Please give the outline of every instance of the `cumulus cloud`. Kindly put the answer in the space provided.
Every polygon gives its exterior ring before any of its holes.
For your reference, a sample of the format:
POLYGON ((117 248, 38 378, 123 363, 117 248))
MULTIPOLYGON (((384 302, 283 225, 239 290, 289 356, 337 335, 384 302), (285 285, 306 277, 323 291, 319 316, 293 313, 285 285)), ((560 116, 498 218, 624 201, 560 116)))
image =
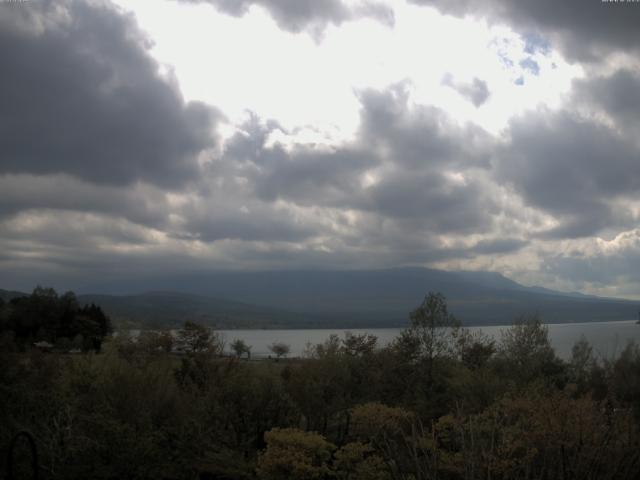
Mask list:
POLYGON ((407 90, 399 85, 383 91, 368 90, 361 93, 361 127, 355 140, 333 148, 298 146, 288 150, 278 144, 267 146, 270 132, 280 127, 276 124, 261 125, 254 120, 228 142, 225 156, 245 177, 258 197, 266 202, 287 201, 300 206, 347 209, 403 221, 405 231, 410 226, 436 234, 488 228, 491 224, 490 217, 496 209, 490 195, 478 184, 476 170, 488 169, 488 149, 491 142, 488 134, 476 126, 456 126, 441 109, 410 104, 407 90))
POLYGON ((475 107, 479 107, 486 102, 490 95, 490 91, 486 82, 476 77, 469 83, 461 82, 456 82, 450 74, 447 74, 443 79, 442 83, 454 89, 461 95, 470 101, 475 107))
POLYGON ((635 143, 606 125, 566 110, 555 112, 543 110, 529 113, 512 121, 509 129, 510 141, 500 153, 496 166, 498 176, 509 184, 531 205, 557 216, 561 224, 546 233, 553 237, 581 237, 595 234, 608 227, 622 227, 635 217, 615 199, 636 198, 640 185, 640 151, 635 143))
POLYGON ((363 149, 356 144, 333 148, 318 148, 306 145, 298 145, 286 150, 279 142, 269 146, 271 135, 276 131, 282 131, 278 123, 268 122, 262 125, 258 118, 254 117, 241 126, 241 132, 233 136, 225 146, 224 162, 242 170, 242 174, 252 182, 255 194, 264 201, 271 202, 281 199, 291 201, 301 205, 344 206, 349 196, 360 188, 360 175, 368 168, 375 166, 378 162, 375 152, 363 149))
POLYGON ((360 93, 360 100, 362 105, 360 135, 361 141, 390 160, 400 164, 406 169, 447 166, 452 169, 471 166, 488 167, 491 138, 482 128, 474 124, 457 125, 444 110, 429 105, 415 104, 411 101, 409 89, 402 85, 395 85, 386 90, 366 90, 360 93))
POLYGON ((147 54, 146 41, 131 18, 123 15, 110 4, 69 0, 61 2, 34 2, 22 8, 2 8, 5 19, 0 30, 0 61, 4 67, 0 79, 0 110, 3 114, 0 126, 1 173, 46 174, 66 173, 97 184, 130 185, 141 181, 172 188, 181 186, 198 175, 197 157, 202 151, 215 145, 214 128, 218 115, 215 110, 202 104, 184 102, 176 86, 159 74, 159 65, 147 54))
POLYGON ((192 3, 207 3, 212 5, 220 11, 235 16, 243 16, 254 5, 261 6, 269 12, 280 28, 292 32, 299 32, 303 30, 311 30, 314 34, 319 35, 330 24, 338 25, 346 21, 362 18, 372 18, 388 25, 393 25, 394 21, 393 10, 381 1, 367 0, 357 3, 340 0, 181 0, 192 3))

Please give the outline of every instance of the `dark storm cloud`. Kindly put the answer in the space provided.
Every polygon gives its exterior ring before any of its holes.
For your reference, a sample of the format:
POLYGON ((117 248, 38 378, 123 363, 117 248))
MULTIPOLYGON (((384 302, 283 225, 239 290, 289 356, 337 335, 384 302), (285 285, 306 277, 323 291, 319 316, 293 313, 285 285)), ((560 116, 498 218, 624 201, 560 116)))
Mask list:
POLYGON ((12 216, 24 210, 40 210, 45 209, 70 210, 98 213, 124 218, 135 223, 158 228, 165 226, 168 206, 163 192, 153 188, 140 185, 128 188, 92 184, 64 175, 35 176, 31 175, 0 175, 0 219, 12 216))
POLYGON ((426 171, 420 174, 399 172, 384 179, 369 189, 365 194, 367 201, 366 207, 375 212, 396 219, 409 219, 420 229, 440 233, 479 232, 491 227, 491 217, 496 208, 475 183, 457 184, 436 171, 426 171))
POLYGON ((616 126, 622 130, 629 130, 633 135, 640 123, 640 78, 640 72, 627 69, 621 69, 608 76, 601 76, 585 80, 574 81, 574 87, 576 99, 588 103, 601 109, 616 122, 616 126))
MULTIPOLYGON (((410 0, 414 3, 433 6, 446 13, 458 16, 470 15, 485 17, 491 21, 506 22, 516 29, 532 38, 541 34, 555 40, 569 59, 597 61, 602 53, 617 51, 636 52, 640 50, 640 9, 636 2, 610 2, 599 0, 568 0, 562 1, 548 0, 526 1, 500 0, 410 0)), ((541 46, 545 42, 537 42, 541 46)))
POLYGON ((519 250, 529 244, 529 242, 525 240, 516 238, 499 238, 501 239, 484 240, 477 243, 471 250, 475 253, 485 255, 494 255, 504 253, 511 253, 519 250))
POLYGON ((510 122, 510 141, 496 165, 498 177, 508 182, 529 204, 555 215, 562 225, 546 233, 552 238, 591 236, 606 227, 619 227, 633 220, 633 216, 622 206, 612 207, 610 202, 636 196, 640 185, 640 152, 634 141, 621 135, 617 131, 595 121, 583 118, 566 111, 553 112, 539 111, 530 113, 510 122))
POLYGON ((443 79, 442 83, 452 88, 472 103, 475 107, 479 107, 486 102, 490 95, 490 92, 486 82, 475 77, 471 83, 460 82, 456 82, 450 74, 447 74, 443 79))
POLYGON ((191 220, 188 225, 189 232, 197 232, 186 238, 196 239, 207 242, 212 242, 222 239, 233 239, 249 241, 261 241, 268 242, 277 241, 300 242, 318 233, 314 230, 301 225, 297 225, 286 218, 280 218, 273 212, 267 212, 266 215, 241 214, 236 216, 208 217, 191 220))
POLYGON ((394 17, 393 10, 381 2, 369 0, 355 6, 350 5, 342 0, 181 0, 192 3, 209 3, 222 12, 235 16, 243 16, 253 4, 264 7, 274 19, 280 28, 293 32, 299 32, 306 29, 311 29, 319 34, 329 23, 338 25, 346 21, 366 17, 375 19, 390 26, 394 23, 394 17))
POLYGON ((121 14, 108 4, 70 0, 61 2, 29 2, 18 6, 0 5, 4 19, 0 24, 0 61, 2 68, 0 79, 0 146, 2 153, 0 173, 68 174, 99 184, 125 185, 141 181, 167 187, 177 187, 198 176, 197 154, 213 145, 212 129, 217 115, 210 107, 195 103, 184 104, 176 86, 159 76, 157 63, 148 55, 144 46, 146 42, 131 18, 121 14))

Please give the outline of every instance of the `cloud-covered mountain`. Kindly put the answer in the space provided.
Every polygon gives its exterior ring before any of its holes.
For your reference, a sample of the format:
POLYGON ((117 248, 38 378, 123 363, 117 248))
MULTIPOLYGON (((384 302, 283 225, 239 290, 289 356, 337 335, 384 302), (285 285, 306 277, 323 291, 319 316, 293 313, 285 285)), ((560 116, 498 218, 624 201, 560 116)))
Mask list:
POLYGON ((638 306, 636 302, 565 293, 539 287, 525 287, 494 272, 450 272, 432 269, 404 268, 400 269, 356 271, 317 271, 221 272, 203 275, 187 275, 171 278, 148 278, 143 285, 94 285, 93 289, 106 292, 150 288, 156 293, 114 296, 80 295, 80 299, 95 301, 118 316, 147 321, 158 320, 179 324, 182 318, 199 319, 229 328, 264 326, 275 327, 349 327, 406 326, 410 312, 419 305, 428 291, 444 293, 451 311, 466 325, 509 324, 521 316, 539 313, 544 320, 551 323, 626 320, 636 318, 638 306))

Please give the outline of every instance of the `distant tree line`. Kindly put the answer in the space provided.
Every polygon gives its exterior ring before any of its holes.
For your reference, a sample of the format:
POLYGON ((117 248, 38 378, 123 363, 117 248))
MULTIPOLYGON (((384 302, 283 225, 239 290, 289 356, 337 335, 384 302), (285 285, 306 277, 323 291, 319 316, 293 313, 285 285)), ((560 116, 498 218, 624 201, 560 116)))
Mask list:
POLYGON ((12 298, 7 302, 0 299, 0 348, 9 349, 15 348, 23 350, 38 342, 43 342, 61 350, 79 349, 83 351, 94 350, 99 351, 106 336, 112 332, 111 321, 99 306, 93 304, 81 306, 74 293, 70 291, 59 296, 54 289, 37 286, 30 295, 12 298))
POLYGON ((304 359, 251 362, 241 360, 246 345, 237 343, 234 356, 223 357, 219 335, 193 323, 174 336, 159 332, 144 334, 135 341, 120 335, 105 342, 102 355, 71 356, 30 353, 0 353, 0 448, 4 448, 17 431, 28 430, 34 435, 39 452, 41 479, 118 479, 355 480, 501 480, 640 479, 640 346, 630 343, 618 358, 597 358, 586 340, 577 341, 569 361, 558 358, 550 344, 546 327, 536 315, 522 317, 497 340, 467 331, 450 315, 444 297, 430 293, 410 316, 408 326, 396 340, 381 348, 375 335, 333 335, 321 344, 308 346, 304 359), (169 341, 181 344, 182 355, 170 355, 169 341))

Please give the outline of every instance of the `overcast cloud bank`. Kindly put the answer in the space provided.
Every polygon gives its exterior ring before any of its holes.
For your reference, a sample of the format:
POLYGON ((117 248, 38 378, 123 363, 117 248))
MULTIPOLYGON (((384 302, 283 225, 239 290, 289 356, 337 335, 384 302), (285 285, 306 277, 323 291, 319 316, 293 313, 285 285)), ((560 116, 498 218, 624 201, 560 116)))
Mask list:
MULTIPOLYGON (((554 108, 542 105, 513 116, 499 135, 415 95, 412 78, 388 85, 353 89, 359 105, 359 125, 352 139, 329 143, 299 140, 298 133, 254 111, 241 124, 233 124, 218 106, 184 99, 177 76, 152 57, 153 39, 141 30, 134 15, 106 1, 62 1, 0 6, 0 60, 3 66, 0 82, 0 281, 4 287, 24 288, 36 282, 55 282, 66 287, 83 286, 94 275, 124 279, 142 275, 225 269, 374 268, 414 265, 496 270, 523 282, 637 298, 640 284, 640 236, 637 229, 640 212, 640 145, 636 135, 640 114, 640 72, 629 56, 640 44, 637 22, 640 7, 601 6, 601 2, 534 3, 413 1, 453 15, 507 24, 522 36, 527 52, 559 50, 569 61, 583 65, 588 73, 597 62, 601 73, 574 80, 566 100, 554 108)), ((332 28, 369 17, 395 29, 393 6, 382 2, 296 2, 269 0, 233 2, 210 0, 212 7, 241 21, 252 5, 266 9, 279 27, 297 36, 311 32, 321 44, 332 28)), ((480 71, 467 81, 445 73, 441 83, 474 109, 489 108, 493 88, 480 71)), ((544 75, 528 64, 531 75, 544 75)))

